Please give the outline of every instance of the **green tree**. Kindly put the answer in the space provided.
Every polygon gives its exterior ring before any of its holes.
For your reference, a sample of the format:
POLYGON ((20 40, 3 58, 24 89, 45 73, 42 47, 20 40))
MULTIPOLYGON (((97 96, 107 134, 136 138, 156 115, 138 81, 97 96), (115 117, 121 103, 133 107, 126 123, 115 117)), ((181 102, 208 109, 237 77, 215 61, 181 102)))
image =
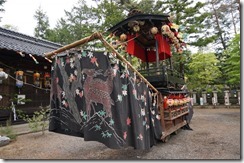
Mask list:
POLYGON ((90 35, 96 31, 97 31, 99 26, 98 21, 97 15, 94 14, 93 9, 93 8, 87 5, 85 0, 81 0, 70 10, 72 11, 66 11, 65 9, 65 17, 61 18, 58 22, 56 26, 53 30, 52 32, 53 32, 48 39, 52 41, 58 42, 62 44, 68 44, 90 35))
POLYGON ((121 8, 121 5, 118 5, 118 2, 110 0, 96 0, 97 4, 97 7, 93 7, 94 16, 95 14, 97 17, 99 26, 97 27, 99 30, 100 31, 105 31, 111 27, 124 19, 125 19, 126 16, 123 11, 124 11, 124 8, 121 8))
POLYGON ((46 39, 48 38, 49 26, 49 20, 46 14, 41 8, 40 6, 36 11, 34 17, 37 21, 37 25, 35 29, 34 30, 34 36, 39 38, 46 39))
POLYGON ((51 41, 59 43, 64 45, 72 42, 73 41, 70 29, 70 25, 68 24, 64 18, 61 18, 58 22, 56 26, 48 36, 48 38, 47 39, 51 41))
POLYGON ((227 81, 227 84, 234 86, 239 86, 240 84, 240 71, 241 67, 240 62, 240 34, 237 34, 230 42, 229 46, 228 47, 224 52, 225 56, 227 56, 227 58, 224 65, 223 69, 225 73, 224 73, 226 77, 227 81))
POLYGON ((205 10, 210 13, 207 20, 204 24, 207 28, 208 27, 211 32, 211 34, 209 31, 208 35, 211 35, 216 38, 213 43, 214 48, 218 58, 221 58, 222 52, 228 47, 228 43, 240 29, 239 27, 238 29, 238 24, 240 24, 240 18, 238 10, 239 3, 237 1, 229 0, 208 0, 206 7, 205 5, 205 10))
MULTIPOLYGON (((0 0, 0 12, 4 12, 5 11, 3 7, 2 9, 4 3, 7 1, 5 0, 0 0)), ((0 17, 0 21, 1 23, 1 18, 3 17, 0 17)))
POLYGON ((206 89, 210 86, 208 85, 215 85, 215 80, 219 78, 221 76, 221 72, 218 67, 217 64, 219 62, 216 57, 214 53, 196 53, 191 56, 191 61, 188 65, 189 71, 186 75, 187 79, 187 84, 189 89, 193 90, 194 89, 206 89))
POLYGON ((18 27, 10 24, 6 24, 2 26, 4 27, 3 28, 17 32, 18 32, 18 27))

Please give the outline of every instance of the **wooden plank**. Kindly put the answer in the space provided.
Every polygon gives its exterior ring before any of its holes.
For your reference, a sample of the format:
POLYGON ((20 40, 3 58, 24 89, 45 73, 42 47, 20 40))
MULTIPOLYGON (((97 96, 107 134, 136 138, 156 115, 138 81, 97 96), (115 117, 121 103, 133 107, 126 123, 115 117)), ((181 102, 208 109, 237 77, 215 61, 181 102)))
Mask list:
POLYGON ((178 124, 177 124, 164 132, 162 134, 161 140, 163 140, 168 136, 171 134, 185 125, 186 125, 186 122, 184 121, 182 122, 178 124))
POLYGON ((170 118, 164 118, 164 120, 173 120, 182 116, 189 113, 189 111, 187 111, 177 116, 170 118))

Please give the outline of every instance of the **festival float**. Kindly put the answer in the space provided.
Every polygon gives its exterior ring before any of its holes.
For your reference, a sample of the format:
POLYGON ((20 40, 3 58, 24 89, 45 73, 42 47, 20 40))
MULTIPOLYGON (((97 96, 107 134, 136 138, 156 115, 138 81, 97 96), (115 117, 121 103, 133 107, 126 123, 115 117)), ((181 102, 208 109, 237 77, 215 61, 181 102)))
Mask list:
POLYGON ((51 106, 49 127, 49 131, 69 135, 81 137, 86 141, 97 141, 102 143, 108 147, 116 149, 132 146, 136 149, 149 149, 159 140, 166 142, 172 133, 177 133, 180 128, 186 125, 185 118, 188 114, 188 109, 187 105, 190 101, 185 90, 180 89, 184 84, 184 76, 182 72, 175 72, 172 66, 172 49, 174 48, 178 55, 181 55, 185 45, 181 37, 181 33, 178 29, 178 25, 173 23, 170 16, 166 14, 161 15, 143 14, 135 10, 130 13, 126 19, 108 29, 109 35, 105 36, 99 32, 53 51, 45 54, 46 57, 52 60, 51 84, 51 93, 50 98, 51 106), (103 44, 103 50, 89 50, 84 48, 86 44, 98 40, 103 44), (136 67, 132 62, 136 58, 136 67))

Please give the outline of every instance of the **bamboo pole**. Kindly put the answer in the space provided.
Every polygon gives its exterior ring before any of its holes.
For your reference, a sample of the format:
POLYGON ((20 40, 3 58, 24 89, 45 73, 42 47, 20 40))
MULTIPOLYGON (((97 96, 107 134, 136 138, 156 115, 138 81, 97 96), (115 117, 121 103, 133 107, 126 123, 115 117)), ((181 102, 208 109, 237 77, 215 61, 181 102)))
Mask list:
POLYGON ((64 51, 78 46, 86 43, 95 39, 99 39, 106 45, 111 49, 112 49, 114 53, 116 53, 117 58, 121 60, 121 61, 125 63, 141 78, 151 89, 157 93, 158 93, 158 90, 145 78, 132 66, 130 62, 129 62, 114 49, 112 45, 107 42, 104 38, 101 33, 97 32, 95 33, 92 34, 92 35, 85 38, 77 41, 73 43, 69 44, 58 49, 45 54, 44 53, 45 57, 50 58, 54 55, 55 55, 64 51))
POLYGON ((96 32, 91 35, 80 40, 74 42, 70 44, 64 46, 58 49, 44 54, 45 57, 50 58, 55 55, 64 51, 78 46, 86 43, 101 37, 101 34, 98 32, 96 32))

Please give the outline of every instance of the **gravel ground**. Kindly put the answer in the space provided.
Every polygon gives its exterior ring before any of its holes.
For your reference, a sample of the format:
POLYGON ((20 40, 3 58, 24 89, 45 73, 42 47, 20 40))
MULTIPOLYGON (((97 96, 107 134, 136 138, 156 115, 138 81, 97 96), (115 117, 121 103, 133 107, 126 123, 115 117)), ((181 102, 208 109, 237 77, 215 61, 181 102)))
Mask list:
POLYGON ((241 132, 240 108, 230 109, 225 108, 217 109, 204 109, 194 108, 194 115, 190 125, 193 131, 179 129, 178 135, 172 134, 168 142, 166 143, 160 142, 149 150, 134 150, 133 148, 129 148, 118 150, 110 149, 98 142, 86 142, 81 138, 59 134, 47 131, 45 135, 41 135, 41 133, 34 133, 21 135, 17 136, 17 140, 12 142, 8 145, 0 147, 0 158, 5 160, 22 159, 65 159, 63 160, 72 159, 78 160, 82 159, 97 160, 95 159, 118 160, 153 159, 159 159, 163 160, 168 159, 204 159, 216 159, 241 160, 241 142, 240 138, 241 132))

